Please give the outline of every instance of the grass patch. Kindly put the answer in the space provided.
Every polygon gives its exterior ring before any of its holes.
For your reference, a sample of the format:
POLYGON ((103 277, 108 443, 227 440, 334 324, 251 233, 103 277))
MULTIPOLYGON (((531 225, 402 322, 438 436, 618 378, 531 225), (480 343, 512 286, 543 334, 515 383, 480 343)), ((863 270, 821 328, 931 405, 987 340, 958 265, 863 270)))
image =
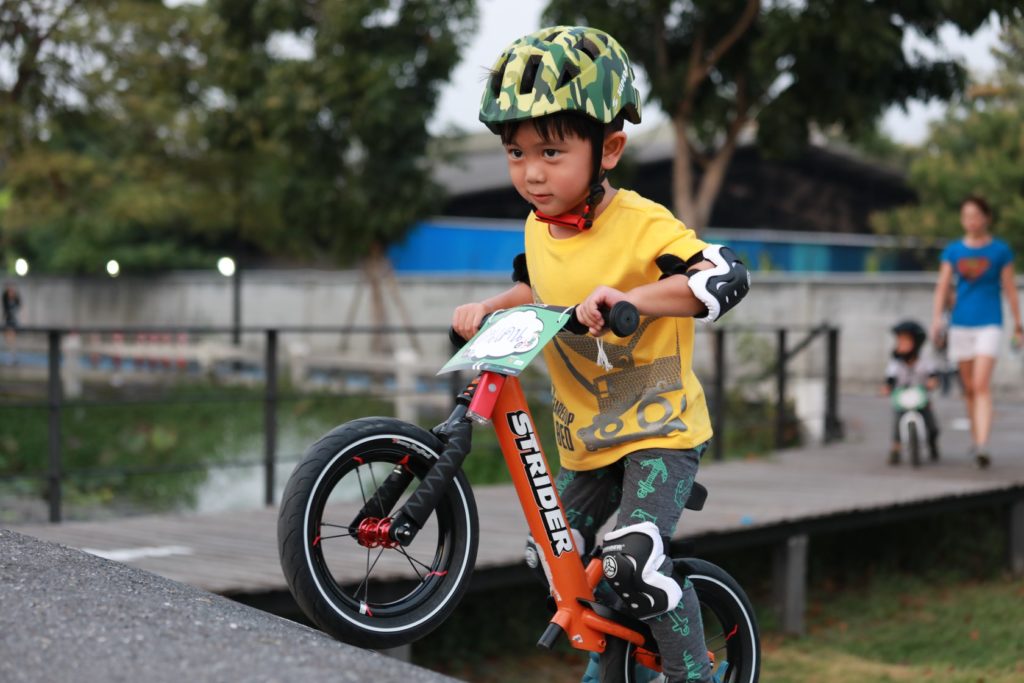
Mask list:
POLYGON ((1005 576, 984 581, 948 581, 939 583, 908 575, 892 575, 875 578, 866 589, 846 591, 827 602, 817 601, 810 617, 807 638, 789 639, 770 633, 764 645, 763 680, 781 683, 880 681, 942 681, 946 683, 1008 682, 1024 680, 1024 636, 1021 627, 1021 605, 1024 600, 1024 585, 1005 576))

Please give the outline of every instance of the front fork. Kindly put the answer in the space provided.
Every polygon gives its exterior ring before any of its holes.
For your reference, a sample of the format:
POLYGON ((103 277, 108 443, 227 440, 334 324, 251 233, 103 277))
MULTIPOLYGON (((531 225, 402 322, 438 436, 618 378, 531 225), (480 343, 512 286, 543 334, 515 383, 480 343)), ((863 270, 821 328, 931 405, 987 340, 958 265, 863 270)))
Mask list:
POLYGON ((414 473, 402 461, 397 465, 364 505, 348 527, 349 532, 357 536, 360 543, 369 547, 393 547, 397 545, 408 546, 433 512, 441 498, 460 469, 471 448, 471 420, 467 417, 478 379, 475 379, 456 399, 456 407, 446 421, 433 431, 445 441, 445 447, 406 503, 392 516, 387 516, 415 477, 414 473))

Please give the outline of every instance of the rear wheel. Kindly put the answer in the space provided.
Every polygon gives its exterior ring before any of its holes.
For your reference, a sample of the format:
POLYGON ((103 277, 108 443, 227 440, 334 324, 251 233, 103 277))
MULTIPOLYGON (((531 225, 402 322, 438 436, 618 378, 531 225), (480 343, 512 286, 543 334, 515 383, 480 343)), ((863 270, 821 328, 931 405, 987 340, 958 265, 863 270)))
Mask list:
POLYGON ((354 645, 379 649, 399 646, 419 639, 441 624, 457 606, 469 583, 478 543, 477 513, 471 490, 463 473, 457 475, 410 546, 383 544, 379 523, 397 511, 427 473, 441 450, 441 443, 426 430, 389 418, 365 418, 337 427, 311 447, 287 483, 278 520, 278 542, 282 567, 291 592, 304 613, 328 634, 354 645))
MULTIPOLYGON (((682 561, 688 569, 684 574, 693 584, 700 603, 704 634, 708 652, 714 655, 716 671, 720 670, 724 662, 728 662, 728 668, 722 680, 727 683, 756 683, 759 677, 760 663, 760 644, 756 618, 752 607, 743 589, 727 572, 713 564, 699 559, 689 558, 682 561)), ((681 567, 677 564, 677 572, 681 567)))
MULTIPOLYGON (((712 671, 723 675, 721 680, 725 683, 755 683, 759 680, 760 658, 760 645, 756 619, 748 598, 737 582, 725 571, 713 564, 699 559, 675 560, 677 580, 689 579, 693 585, 700 605, 706 648, 713 658, 712 671)), ((610 637, 605 652, 600 656, 601 683, 639 683, 650 680, 651 670, 636 667, 637 647, 627 641, 610 637)))

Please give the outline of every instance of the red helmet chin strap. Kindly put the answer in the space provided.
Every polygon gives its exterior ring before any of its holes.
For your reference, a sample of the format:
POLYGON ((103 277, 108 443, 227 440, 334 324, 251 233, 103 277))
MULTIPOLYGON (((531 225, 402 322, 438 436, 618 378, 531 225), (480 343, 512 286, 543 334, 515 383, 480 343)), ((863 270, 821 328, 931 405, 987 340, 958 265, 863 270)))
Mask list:
POLYGON ((592 212, 600 203, 604 196, 605 192, 603 185, 603 173, 598 181, 591 186, 584 207, 583 215, 568 212, 555 216, 547 215, 534 207, 534 214, 537 219, 544 223, 572 229, 582 232, 591 228, 593 223, 592 212))

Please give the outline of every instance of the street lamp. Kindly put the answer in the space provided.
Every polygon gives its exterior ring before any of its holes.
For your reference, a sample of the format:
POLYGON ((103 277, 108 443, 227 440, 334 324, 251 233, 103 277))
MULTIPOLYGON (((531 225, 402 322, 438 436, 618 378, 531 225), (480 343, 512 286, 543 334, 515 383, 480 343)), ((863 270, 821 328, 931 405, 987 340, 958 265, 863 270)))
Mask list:
POLYGON ((15 262, 15 273, 19 276, 24 277, 29 271, 29 265, 26 259, 22 258, 17 258, 15 262))
POLYGON ((225 277, 231 278, 232 282, 232 344, 236 346, 240 345, 241 309, 241 271, 236 265, 235 261, 231 257, 225 256, 219 259, 217 263, 218 271, 225 277))

